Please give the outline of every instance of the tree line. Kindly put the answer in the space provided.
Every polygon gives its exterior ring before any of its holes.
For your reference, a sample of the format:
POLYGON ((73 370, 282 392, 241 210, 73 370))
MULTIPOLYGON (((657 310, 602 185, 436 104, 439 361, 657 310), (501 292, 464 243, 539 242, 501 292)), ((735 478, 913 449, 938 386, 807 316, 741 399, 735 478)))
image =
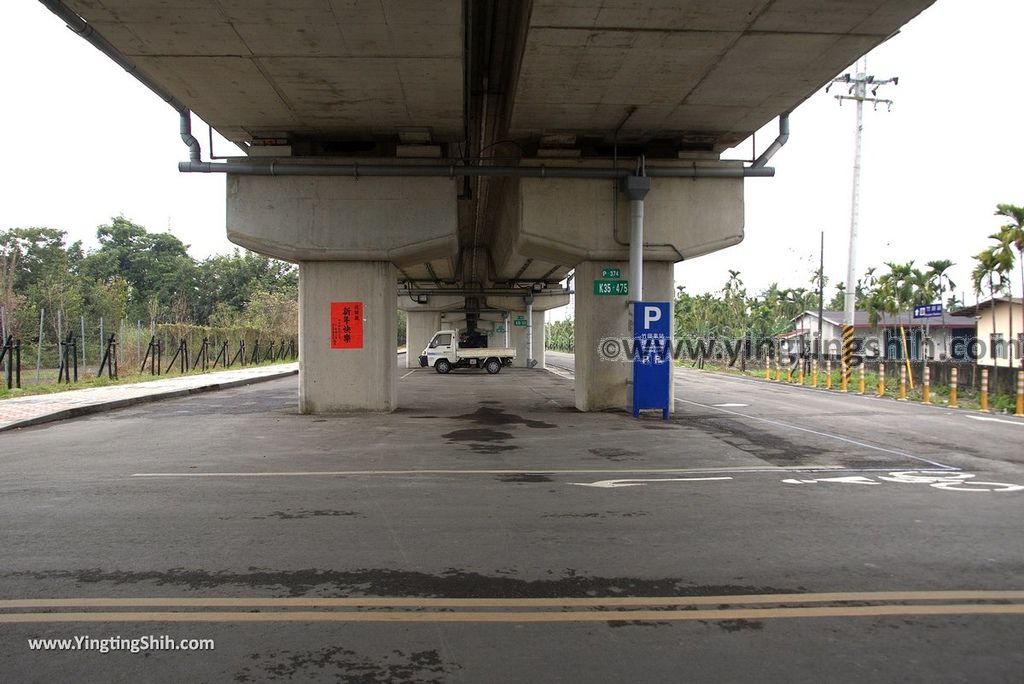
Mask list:
MULTIPOLYGON (((738 270, 729 270, 729 276, 720 291, 691 295, 684 286, 678 286, 674 304, 676 337, 721 338, 771 338, 791 330, 794 319, 807 311, 817 311, 822 293, 826 293, 821 307, 826 310, 843 310, 845 306, 845 284, 840 282, 833 286, 831 296, 827 295, 830 279, 818 268, 811 273, 806 287, 783 288, 776 282, 756 293, 749 293, 738 270)), ((872 325, 885 324, 887 318, 918 305, 941 302, 945 311, 965 306, 949 274, 956 262, 941 258, 918 266, 914 261, 885 263, 883 267, 869 267, 856 283, 855 308, 867 312, 872 325)), ((1013 274, 1015 266, 1019 269, 1021 290, 1024 294, 1024 207, 998 203, 995 214, 1007 222, 989 238, 993 243, 972 258, 974 266, 970 283, 976 296, 1013 296, 1013 274)), ((573 324, 571 320, 547 323, 548 348, 570 352, 574 346, 573 324)), ((1024 316, 1022 312, 1019 331, 1024 332, 1024 316)))
POLYGON ((23 227, 0 231, 0 304, 3 308, 3 323, 8 334, 27 341, 37 338, 41 313, 45 338, 55 341, 58 331, 75 330, 81 318, 93 323, 103 318, 111 332, 122 320, 148 327, 164 324, 251 328, 282 336, 294 336, 297 329, 297 267, 244 250, 197 260, 189 255, 188 246, 169 233, 154 233, 120 215, 96 229, 97 247, 85 250, 81 241, 69 242, 66 231, 45 227, 23 227))

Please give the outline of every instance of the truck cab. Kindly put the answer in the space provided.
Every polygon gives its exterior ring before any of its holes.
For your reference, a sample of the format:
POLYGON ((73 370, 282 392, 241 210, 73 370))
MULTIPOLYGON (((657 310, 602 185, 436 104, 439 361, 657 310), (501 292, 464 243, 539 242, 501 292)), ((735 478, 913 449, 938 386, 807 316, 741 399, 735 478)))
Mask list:
POLYGON ((496 374, 505 366, 509 366, 516 355, 514 349, 506 348, 476 347, 465 348, 460 346, 459 331, 452 329, 437 330, 428 344, 422 351, 419 358, 421 367, 433 367, 439 374, 446 374, 455 368, 482 368, 491 374, 496 374))

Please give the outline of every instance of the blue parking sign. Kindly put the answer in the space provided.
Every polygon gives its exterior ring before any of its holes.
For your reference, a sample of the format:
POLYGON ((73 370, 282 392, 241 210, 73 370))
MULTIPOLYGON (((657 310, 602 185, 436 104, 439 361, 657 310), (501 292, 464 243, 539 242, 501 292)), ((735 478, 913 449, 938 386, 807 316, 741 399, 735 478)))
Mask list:
POLYGON ((670 400, 670 386, 672 367, 671 342, 671 305, 667 302, 633 302, 633 337, 636 346, 633 357, 633 413, 636 418, 643 409, 661 409, 665 420, 669 418, 670 400))

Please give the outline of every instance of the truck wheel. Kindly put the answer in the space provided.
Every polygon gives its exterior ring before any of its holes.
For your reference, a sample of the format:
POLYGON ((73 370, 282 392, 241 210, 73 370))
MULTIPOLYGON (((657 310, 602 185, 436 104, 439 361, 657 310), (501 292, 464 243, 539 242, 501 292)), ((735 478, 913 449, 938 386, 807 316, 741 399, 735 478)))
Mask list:
POLYGON ((451 369, 451 365, 449 361, 445 359, 440 359, 436 361, 435 366, 434 366, 437 373, 441 374, 445 374, 449 373, 451 369))
POLYGON ((490 374, 496 374, 501 371, 502 364, 498 359, 492 358, 486 361, 484 365, 486 371, 490 374))

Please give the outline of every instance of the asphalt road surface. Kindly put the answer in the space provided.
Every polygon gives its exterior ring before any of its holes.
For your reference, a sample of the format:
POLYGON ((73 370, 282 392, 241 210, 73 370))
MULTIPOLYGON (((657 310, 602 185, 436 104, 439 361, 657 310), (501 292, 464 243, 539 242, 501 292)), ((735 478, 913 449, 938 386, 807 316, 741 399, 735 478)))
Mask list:
MULTIPOLYGON (((574 411, 571 380, 541 371, 435 373, 400 370, 400 410, 390 415, 301 416, 296 412, 295 377, 0 434, 0 681, 688 682, 693 681, 866 682, 1020 682, 1024 661, 1024 421, 679 370, 673 418, 574 411), (213 639, 214 650, 98 649, 34 650, 29 639, 137 639, 213 639)), ((571 357, 549 354, 548 360, 571 376, 571 357)))

